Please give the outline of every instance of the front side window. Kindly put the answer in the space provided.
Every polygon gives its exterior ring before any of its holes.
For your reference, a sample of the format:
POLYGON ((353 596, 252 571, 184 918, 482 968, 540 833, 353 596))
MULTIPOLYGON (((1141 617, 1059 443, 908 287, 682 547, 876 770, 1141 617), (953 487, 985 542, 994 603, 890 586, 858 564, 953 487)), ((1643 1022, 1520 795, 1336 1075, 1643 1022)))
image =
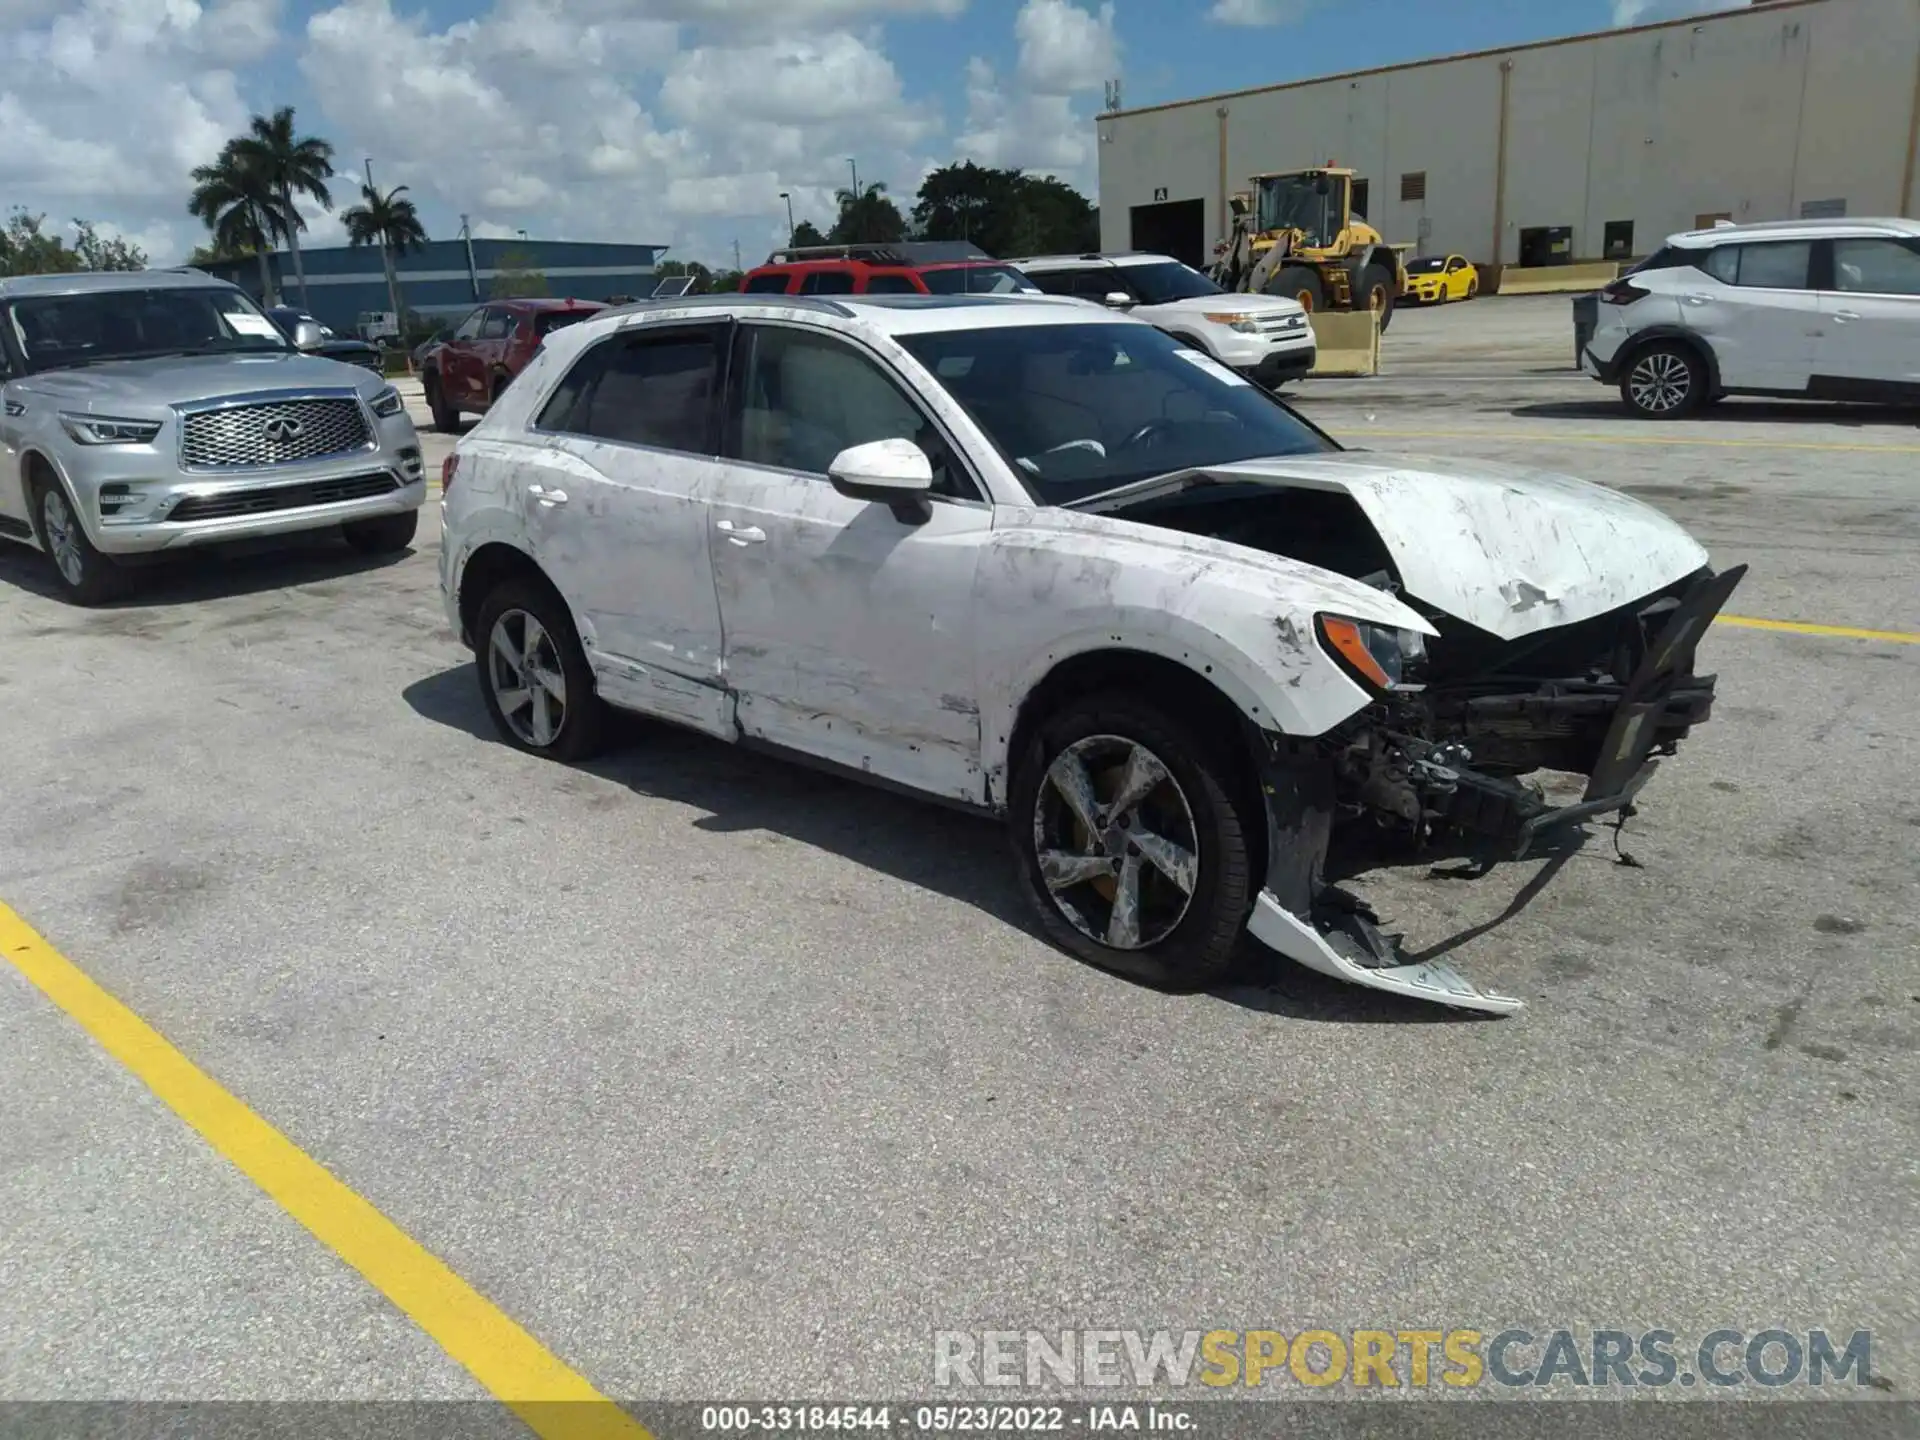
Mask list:
POLYGON ((1837 239, 1834 243, 1834 288, 1840 292, 1912 296, 1920 294, 1920 242, 1878 238, 1837 239))
POLYGON ((800 287, 800 294, 852 294, 854 287, 854 277, 850 272, 843 270, 815 270, 806 275, 800 287))
POLYGON ((287 337, 242 291, 211 287, 120 289, 18 299, 7 308, 7 325, 29 372, 110 361, 180 355, 274 352, 290 349, 287 337))
POLYGON ((901 272, 883 272, 868 276, 865 288, 866 294, 916 294, 921 293, 911 277, 901 272))
POLYGON ((1208 357, 1150 326, 1095 323, 1025 325, 906 335, 900 341, 985 431, 1041 503, 1060 504, 1177 470, 1283 455, 1322 453, 1333 447, 1275 399, 1208 357))
POLYGON ((695 454, 711 454, 712 397, 724 326, 706 326, 619 335, 590 348, 576 363, 544 407, 536 424, 542 429, 695 454))
POLYGON ((1222 294, 1221 287, 1204 275, 1175 260, 1119 267, 1134 293, 1146 304, 1161 304, 1179 300, 1200 298, 1222 294))
POLYGON ((908 439, 917 444, 933 463, 935 494, 972 497, 974 489, 950 456, 940 431, 874 361, 843 341, 827 336, 782 326, 748 325, 742 330, 737 365, 740 373, 738 409, 731 419, 728 454, 749 463, 825 476, 835 456, 849 447, 884 439, 908 439))
POLYGON ((480 339, 496 339, 505 338, 513 329, 513 317, 509 312, 502 310, 491 310, 487 312, 479 333, 480 339))
POLYGON ((454 333, 453 338, 457 340, 472 340, 479 336, 481 326, 489 312, 483 308, 470 313, 454 333))
POLYGON ((1028 272, 1028 277, 1042 293, 1059 296, 1070 296, 1077 293, 1076 286, 1077 278, 1090 272, 1082 270, 1058 269, 1038 272, 1028 272))

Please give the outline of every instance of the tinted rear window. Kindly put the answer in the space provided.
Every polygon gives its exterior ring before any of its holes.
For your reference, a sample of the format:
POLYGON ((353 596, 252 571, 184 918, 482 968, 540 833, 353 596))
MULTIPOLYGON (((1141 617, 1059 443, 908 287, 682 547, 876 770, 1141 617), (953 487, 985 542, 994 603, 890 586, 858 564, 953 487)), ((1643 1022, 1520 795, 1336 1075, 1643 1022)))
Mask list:
POLYGON ((536 334, 543 337, 553 331, 589 318, 597 312, 589 310, 553 311, 538 312, 535 317, 534 327, 536 334))
POLYGON ((789 283, 789 276, 787 272, 770 272, 749 276, 742 289, 748 293, 786 293, 789 283))

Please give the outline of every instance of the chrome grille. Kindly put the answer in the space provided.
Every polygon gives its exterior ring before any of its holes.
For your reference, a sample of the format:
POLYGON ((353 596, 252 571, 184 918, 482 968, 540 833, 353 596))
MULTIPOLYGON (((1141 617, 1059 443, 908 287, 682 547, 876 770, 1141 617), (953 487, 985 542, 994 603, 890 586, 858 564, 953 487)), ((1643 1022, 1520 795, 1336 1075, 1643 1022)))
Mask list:
POLYGON ((314 397, 244 404, 187 413, 182 418, 181 454, 183 469, 194 470, 261 468, 311 461, 373 448, 374 441, 362 407, 357 399, 314 397))
POLYGON ((1308 328, 1308 321, 1304 315, 1287 315, 1269 314, 1256 317, 1256 324, 1260 333, 1267 334, 1282 334, 1303 331, 1308 328))

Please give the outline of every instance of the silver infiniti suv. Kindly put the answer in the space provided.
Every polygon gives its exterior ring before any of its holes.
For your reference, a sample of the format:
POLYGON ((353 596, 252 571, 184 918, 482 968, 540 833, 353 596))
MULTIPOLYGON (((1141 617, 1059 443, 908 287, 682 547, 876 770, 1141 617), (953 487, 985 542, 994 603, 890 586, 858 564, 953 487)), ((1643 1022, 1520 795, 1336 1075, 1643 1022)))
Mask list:
POLYGON ((337 527, 349 543, 368 552, 403 551, 412 541, 427 488, 420 443, 397 390, 366 369, 302 354, 241 289, 199 271, 176 270, 0 278, 0 536, 47 552, 63 594, 77 603, 95 604, 118 594, 137 558, 223 541, 285 535, 337 527))

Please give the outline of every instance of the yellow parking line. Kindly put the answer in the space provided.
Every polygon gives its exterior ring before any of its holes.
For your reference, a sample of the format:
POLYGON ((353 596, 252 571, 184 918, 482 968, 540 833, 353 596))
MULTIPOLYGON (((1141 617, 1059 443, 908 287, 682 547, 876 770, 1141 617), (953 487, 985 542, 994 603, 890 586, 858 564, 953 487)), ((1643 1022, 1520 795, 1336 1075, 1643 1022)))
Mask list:
POLYGON ((1671 437, 1667 435, 1603 435, 1547 431, 1429 430, 1394 430, 1352 425, 1352 432, 1370 437, 1397 438, 1450 438, 1512 443, 1526 440, 1625 445, 1658 445, 1901 454, 1920 454, 1920 445, 1893 445, 1699 437, 1671 437))
POLYGON ((1835 626, 1730 615, 1721 615, 1718 622, 1738 627, 1797 634, 1882 641, 1896 643, 1920 644, 1920 633, 1835 626))
POLYGON ((0 954, 219 1152, 420 1327, 543 1440, 650 1440, 649 1432, 365 1200, 195 1065, 168 1041, 57 951, 10 908, 0 902, 0 954))

